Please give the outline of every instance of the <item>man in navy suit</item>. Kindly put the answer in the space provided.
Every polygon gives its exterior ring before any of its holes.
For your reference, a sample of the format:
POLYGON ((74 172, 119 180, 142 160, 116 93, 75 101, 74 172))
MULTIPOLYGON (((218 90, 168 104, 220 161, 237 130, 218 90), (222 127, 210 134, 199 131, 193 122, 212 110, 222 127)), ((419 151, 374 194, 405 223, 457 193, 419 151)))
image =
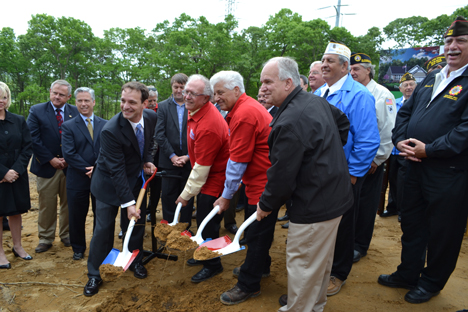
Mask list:
POLYGON ((30 171, 37 176, 37 186, 39 205, 38 228, 39 243, 35 250, 38 253, 44 252, 51 248, 55 237, 57 218, 57 194, 60 198, 59 236, 66 247, 70 247, 68 207, 65 175, 68 164, 63 158, 61 146, 62 128, 62 123, 78 115, 77 108, 67 103, 71 96, 71 86, 66 80, 57 80, 52 83, 50 90, 50 101, 32 106, 27 121, 31 133, 34 154, 32 158, 30 171))
MULTIPOLYGON (((90 184, 92 172, 100 150, 100 133, 104 125, 107 121, 97 116, 95 116, 93 112, 95 104, 95 94, 92 88, 82 87, 75 90, 75 103, 80 115, 66 122, 62 126, 62 148, 63 156, 68 165, 66 180, 67 192, 67 197, 69 200, 69 224, 70 240, 74 254, 73 255, 73 260, 79 260, 83 258, 86 247, 85 224, 90 202, 90 184)), ((92 211, 95 213, 96 202, 95 197, 91 194, 92 211)))
POLYGON ((141 172, 143 168, 146 174, 152 174, 156 168, 152 162, 153 138, 157 120, 157 115, 153 110, 144 109, 148 102, 148 89, 144 84, 134 81, 125 84, 122 88, 121 103, 121 112, 108 121, 101 132, 101 149, 91 178, 91 192, 96 198, 96 212, 95 216, 96 224, 90 246, 88 261, 88 282, 84 288, 84 296, 92 296, 97 294, 102 281, 99 270, 100 266, 113 247, 115 226, 115 219, 121 206, 121 222, 123 230, 128 228, 129 221, 133 216, 137 220, 129 242, 129 248, 130 252, 137 249, 141 251, 130 267, 136 278, 147 278, 147 271, 141 262, 143 257, 142 253, 145 228, 145 218, 139 218, 146 215, 146 200, 144 199, 140 207, 141 212, 136 210, 136 201, 142 185, 141 172))
MULTIPOLYGON (((156 130, 156 138, 160 151, 158 171, 164 170, 170 175, 181 176, 181 179, 164 179, 162 183, 162 192, 161 197, 162 203, 163 219, 173 222, 176 207, 175 203, 179 195, 183 191, 191 171, 191 165, 188 153, 187 142, 187 127, 188 111, 185 107, 184 98, 182 93, 188 78, 184 73, 177 73, 171 79, 171 83, 172 93, 171 97, 159 103, 157 112, 159 121, 156 130)), ((180 222, 188 223, 189 228, 191 224, 193 205, 193 198, 188 201, 186 206, 182 208, 180 215, 180 222)))

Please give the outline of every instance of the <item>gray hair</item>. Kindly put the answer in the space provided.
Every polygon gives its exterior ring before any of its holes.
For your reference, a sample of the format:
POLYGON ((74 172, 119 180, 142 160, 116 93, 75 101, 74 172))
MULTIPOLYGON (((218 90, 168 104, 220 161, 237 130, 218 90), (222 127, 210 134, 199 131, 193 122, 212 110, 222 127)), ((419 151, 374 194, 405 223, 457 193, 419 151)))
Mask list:
POLYGON ((187 84, 192 81, 199 80, 201 80, 204 84, 204 88, 203 95, 206 95, 212 97, 213 93, 213 91, 211 87, 210 82, 207 78, 202 75, 198 74, 194 74, 189 77, 187 81, 187 84))
POLYGON ((362 66, 366 69, 370 69, 370 74, 369 72, 370 78, 371 79, 373 79, 375 76, 375 69, 376 65, 372 65, 371 63, 360 63, 358 64, 362 66))
POLYGON ((58 80, 57 80, 52 83, 50 89, 52 89, 55 84, 67 86, 68 90, 68 94, 66 95, 70 96, 72 91, 72 86, 65 80, 60 80, 62 79, 58 80))
POLYGON ((322 65, 322 62, 320 61, 317 61, 313 62, 310 66, 310 70, 316 65, 318 65, 316 64, 322 65))
POLYGON ((95 93, 93 89, 86 87, 79 87, 81 88, 77 88, 74 93, 74 97, 76 98, 78 93, 86 92, 89 93, 92 98, 93 102, 95 99, 95 93))
POLYGON ((347 69, 349 73, 351 70, 350 60, 346 57, 342 55, 338 55, 339 60, 340 64, 341 65, 342 65, 346 62, 348 62, 348 66, 347 69))
POLYGON ((151 86, 147 86, 149 93, 149 97, 155 96, 158 97, 158 92, 156 88, 154 86, 150 85, 151 86))
POLYGON ((220 82, 224 82, 224 87, 230 90, 233 90, 236 86, 240 88, 239 89, 241 93, 245 93, 245 89, 243 81, 243 77, 238 72, 234 71, 220 71, 213 76, 211 77, 210 82, 212 91, 214 92, 214 86, 220 82))
POLYGON ((289 57, 274 57, 266 62, 265 66, 270 63, 273 62, 277 62, 278 65, 279 75, 278 74, 280 80, 283 81, 290 78, 292 80, 293 84, 295 87, 300 86, 300 75, 298 70, 298 66, 297 62, 293 59, 289 57))

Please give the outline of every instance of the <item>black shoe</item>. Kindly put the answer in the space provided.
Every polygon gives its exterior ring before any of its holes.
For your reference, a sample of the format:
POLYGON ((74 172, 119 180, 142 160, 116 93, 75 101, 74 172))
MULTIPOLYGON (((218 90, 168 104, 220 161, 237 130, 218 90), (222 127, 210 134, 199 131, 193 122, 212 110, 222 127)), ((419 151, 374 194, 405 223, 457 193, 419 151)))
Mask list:
POLYGON ((398 212, 391 212, 387 210, 385 211, 379 216, 384 218, 388 217, 393 216, 398 214, 398 212))
POLYGON ((288 298, 287 294, 283 294, 285 295, 280 296, 279 301, 280 305, 283 306, 287 305, 287 296, 288 298))
POLYGON ((204 264, 200 261, 196 260, 192 258, 190 259, 188 259, 186 263, 188 264, 186 265, 192 266, 196 266, 204 264))
POLYGON ((123 234, 122 230, 121 230, 118 235, 118 238, 121 239, 123 238, 123 234))
POLYGON ((239 240, 239 244, 242 245, 247 245, 247 242, 246 238, 243 238, 239 240))
POLYGON ((245 301, 249 298, 254 297, 258 297, 256 296, 260 295, 260 290, 256 292, 250 292, 252 293, 242 291, 237 285, 231 289, 225 292, 220 296, 220 300, 223 304, 228 305, 232 305, 240 303, 245 301))
POLYGON ((149 214, 147 214, 146 218, 146 222, 151 222, 151 215, 149 214))
POLYGON ((289 222, 286 223, 280 226, 283 228, 288 229, 289 227, 289 222))
POLYGON ((353 263, 355 263, 359 261, 360 261, 361 257, 362 257, 361 253, 357 252, 359 251, 354 250, 353 261, 353 263))
POLYGON ((61 241, 64 245, 66 247, 71 247, 71 243, 69 238, 65 238, 61 239, 61 241))
POLYGON ((378 281, 379 284, 389 287, 398 288, 412 289, 416 286, 408 283, 400 278, 394 274, 388 275, 383 274, 379 276, 378 281))
MULTIPOLYGON (((233 269, 233 275, 237 277, 239 276, 240 272, 240 267, 237 267, 233 269)), ((266 272, 268 273, 263 273, 262 276, 262 278, 268 277, 270 276, 270 272, 266 272)))
POLYGON ((146 278, 148 276, 147 269, 141 263, 137 263, 133 266, 130 266, 130 270, 134 272, 134 276, 137 278, 142 279, 146 278))
POLYGON ((35 250, 36 253, 40 253, 44 252, 48 250, 52 247, 52 244, 39 243, 35 250))
POLYGON ((434 292, 430 292, 424 289, 420 286, 416 286, 416 287, 412 289, 406 294, 404 298, 407 302, 414 303, 423 303, 429 301, 432 297, 437 296, 440 292, 441 291, 434 292))
POLYGON ((226 227, 226 229, 231 233, 235 235, 237 233, 238 229, 237 225, 235 224, 233 224, 226 227))
POLYGON ((0 269, 11 269, 11 263, 7 263, 9 264, 1 265, 0 264, 0 269))
POLYGON ((243 210, 244 209, 244 205, 239 205, 241 206, 238 206, 235 208, 236 212, 239 212, 243 210))
POLYGON ((216 269, 211 269, 204 267, 204 268, 192 277, 191 280, 192 282, 197 283, 208 280, 216 275, 221 273, 223 271, 223 267, 216 269))
POLYGON ((84 258, 84 253, 78 253, 80 252, 76 253, 76 251, 73 255, 73 259, 76 260, 80 260, 84 258))
POLYGON ((24 260, 31 260, 33 259, 32 256, 31 257, 28 253, 27 256, 23 257, 21 257, 15 250, 13 246, 12 251, 15 257, 19 257, 23 259, 24 260))
POLYGON ((289 221, 289 217, 288 213, 284 213, 286 214, 282 217, 280 217, 279 216, 278 221, 289 221))
POLYGON ((93 296, 98 293, 99 289, 99 285, 102 284, 102 280, 100 279, 94 278, 90 278, 84 288, 84 295, 89 297, 92 296, 93 296))

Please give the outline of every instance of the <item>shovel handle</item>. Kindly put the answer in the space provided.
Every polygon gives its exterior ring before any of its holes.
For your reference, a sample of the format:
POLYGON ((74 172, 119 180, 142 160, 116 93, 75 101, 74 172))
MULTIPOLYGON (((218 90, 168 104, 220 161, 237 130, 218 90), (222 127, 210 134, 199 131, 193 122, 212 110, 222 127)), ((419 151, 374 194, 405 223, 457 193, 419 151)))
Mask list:
POLYGON ((233 243, 237 243, 238 245, 240 237, 246 228, 255 221, 256 221, 257 217, 257 212, 255 211, 239 228, 233 240, 233 243))
POLYGON ((212 210, 204 219, 197 230, 197 233, 195 237, 197 240, 197 238, 201 239, 202 237, 202 233, 206 225, 219 211, 219 205, 216 205, 212 210))

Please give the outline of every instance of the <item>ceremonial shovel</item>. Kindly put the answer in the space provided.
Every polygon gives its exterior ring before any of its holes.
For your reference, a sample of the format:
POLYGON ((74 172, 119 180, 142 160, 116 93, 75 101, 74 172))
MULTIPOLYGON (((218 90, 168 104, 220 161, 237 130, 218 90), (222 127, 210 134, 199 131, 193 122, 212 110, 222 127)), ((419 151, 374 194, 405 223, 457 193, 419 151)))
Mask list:
MULTIPOLYGON (((180 234, 188 236, 194 241, 198 243, 197 244, 201 245, 204 241, 202 237, 202 233, 206 225, 219 211, 219 204, 212 209, 212 210, 204 219, 197 230, 197 233, 193 238, 190 233, 191 232, 185 231, 180 234)), ((210 238, 209 238, 205 241, 209 241, 212 239, 210 238)))
MULTIPOLYGON (((119 266, 123 268, 123 271, 126 271, 138 254, 139 250, 137 249, 132 252, 129 251, 128 246, 129 242, 133 229, 135 225, 135 216, 130 221, 127 229, 123 246, 122 252, 115 248, 113 248, 103 262, 102 265, 107 264, 111 264, 118 267, 119 266)), ((150 178, 145 182, 143 169, 141 174, 143 181, 143 185, 140 191, 136 204, 136 211, 139 212, 141 204, 145 195, 146 190, 148 183, 156 176, 157 168, 150 178)))
MULTIPOLYGON (((213 240, 207 241, 201 244, 199 248, 206 247, 210 250, 214 251, 222 255, 212 258, 216 258, 222 256, 223 256, 237 252, 245 249, 245 246, 240 246, 239 241, 240 237, 246 228, 256 220, 257 216, 257 212, 255 212, 241 225, 236 234, 232 243, 230 238, 226 235, 223 237, 218 238, 213 240)), ((211 259, 197 259, 194 253, 194 260, 209 260, 211 259)))

